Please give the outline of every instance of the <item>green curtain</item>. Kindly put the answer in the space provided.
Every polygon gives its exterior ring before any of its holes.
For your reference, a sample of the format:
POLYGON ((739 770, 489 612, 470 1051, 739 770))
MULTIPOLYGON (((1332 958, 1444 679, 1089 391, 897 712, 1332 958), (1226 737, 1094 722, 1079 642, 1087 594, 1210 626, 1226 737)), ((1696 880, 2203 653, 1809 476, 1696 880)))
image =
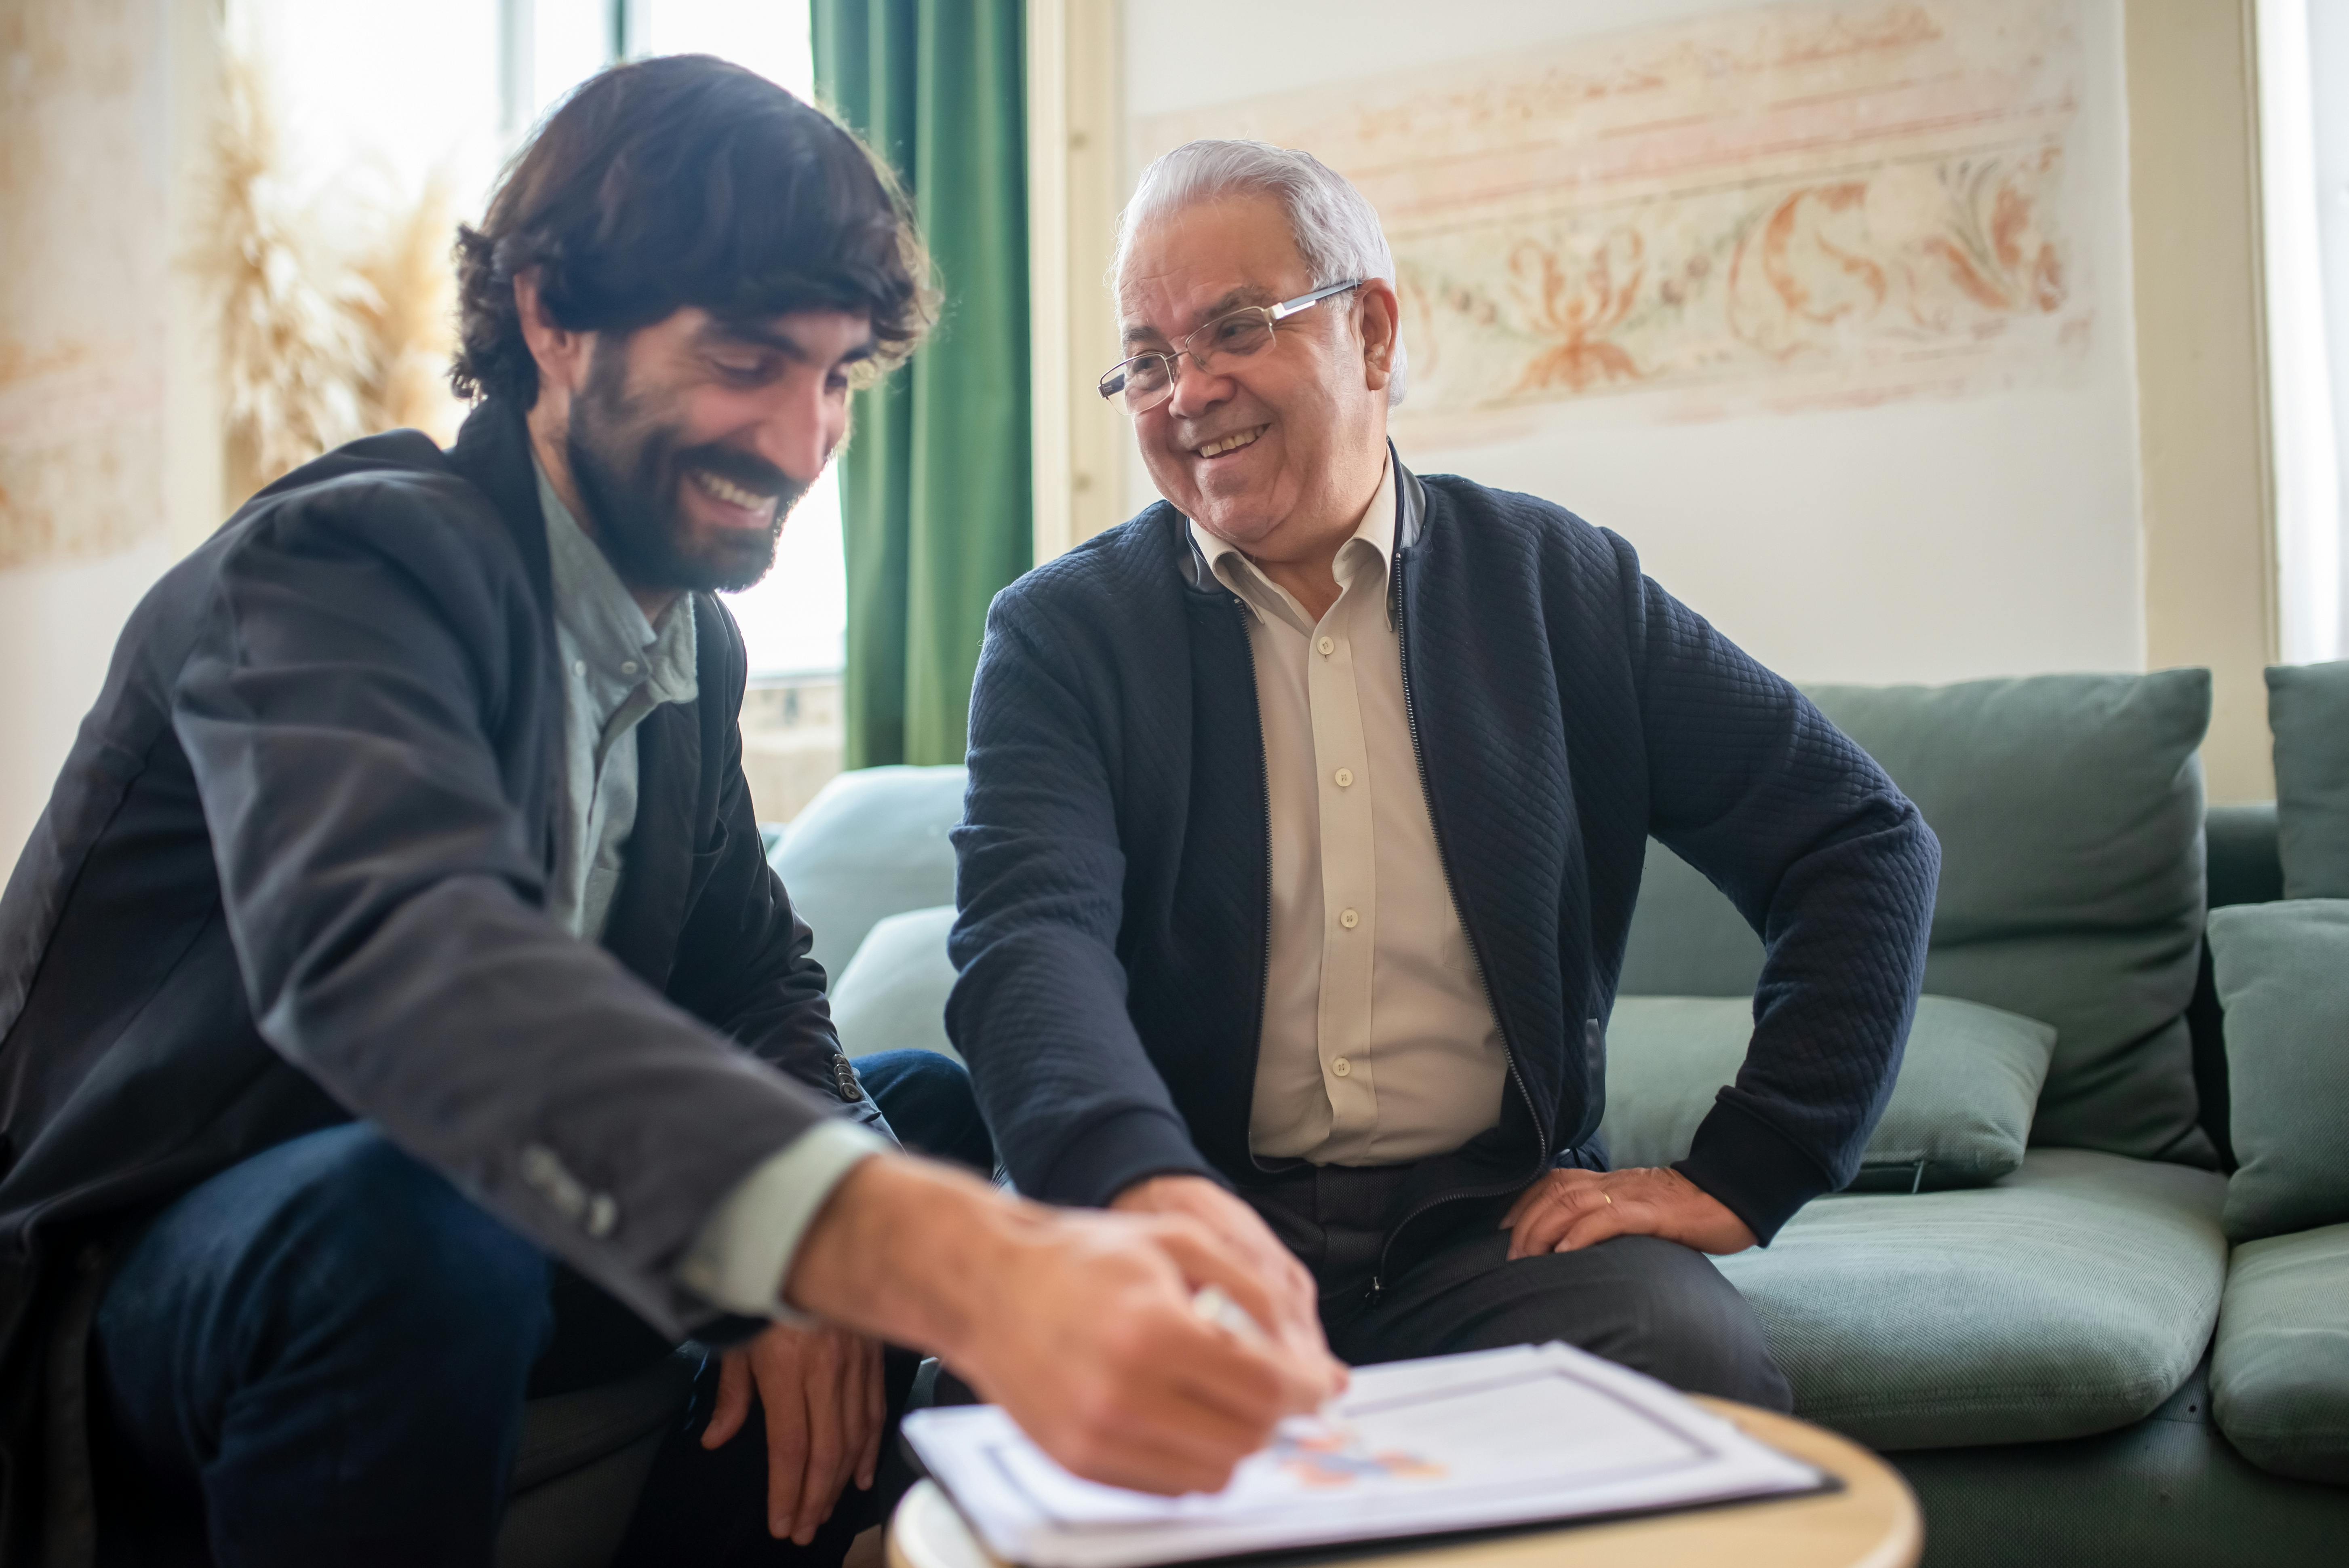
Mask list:
POLYGON ((990 598, 1032 563, 1023 0, 813 0, 813 48, 818 94, 894 166, 909 192, 946 296, 940 324, 906 366, 857 398, 852 436, 841 460, 848 604, 844 712, 846 765, 959 763, 965 756, 969 691, 990 598))

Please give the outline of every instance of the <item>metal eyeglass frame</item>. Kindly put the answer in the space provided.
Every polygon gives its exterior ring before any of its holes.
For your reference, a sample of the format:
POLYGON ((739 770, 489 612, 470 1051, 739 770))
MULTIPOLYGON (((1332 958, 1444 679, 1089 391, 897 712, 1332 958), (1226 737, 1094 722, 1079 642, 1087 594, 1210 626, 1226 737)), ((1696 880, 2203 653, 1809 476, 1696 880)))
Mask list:
POLYGON ((1096 389, 1106 401, 1121 398, 1130 368, 1152 359, 1165 361, 1166 383, 1157 400, 1139 407, 1128 406, 1129 414, 1146 412, 1171 399, 1179 373, 1178 360, 1187 356, 1204 372, 1206 369, 1206 359, 1189 346, 1203 335, 1239 316, 1261 317, 1268 335, 1276 336, 1275 325, 1332 296, 1361 286, 1365 280, 1358 278, 1333 284, 1269 306, 1248 306, 1224 313, 1186 334, 1171 351, 1154 351, 1127 357, 1101 376, 1096 389))

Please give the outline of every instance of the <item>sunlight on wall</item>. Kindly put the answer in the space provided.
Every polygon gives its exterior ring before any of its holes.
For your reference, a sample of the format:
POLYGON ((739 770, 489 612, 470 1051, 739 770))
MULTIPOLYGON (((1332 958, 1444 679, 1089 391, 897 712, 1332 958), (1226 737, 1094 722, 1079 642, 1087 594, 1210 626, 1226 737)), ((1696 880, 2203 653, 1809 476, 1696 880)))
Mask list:
POLYGON ((2334 95, 2315 90, 2349 61, 2349 26, 2304 0, 2261 0, 2258 32, 2265 275, 2277 534, 2281 657, 2287 662, 2325 662, 2349 655, 2344 613, 2349 592, 2344 560, 2344 438, 2349 435, 2349 410, 2339 406, 2349 335, 2349 220, 2341 195, 2349 164, 2349 119, 2334 95))

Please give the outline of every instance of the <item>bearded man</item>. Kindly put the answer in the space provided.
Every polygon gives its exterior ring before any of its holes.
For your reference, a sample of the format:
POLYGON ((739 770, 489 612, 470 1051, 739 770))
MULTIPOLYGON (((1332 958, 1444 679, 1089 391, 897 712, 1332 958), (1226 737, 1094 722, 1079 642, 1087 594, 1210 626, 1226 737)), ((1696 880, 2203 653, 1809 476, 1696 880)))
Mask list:
POLYGON ((916 242, 883 171, 841 127, 757 76, 702 57, 620 67, 579 89, 510 168, 480 229, 462 234, 460 389, 481 399, 451 451, 407 431, 354 442, 273 483, 141 604, 0 906, 0 1556, 273 1564, 488 1564, 525 1399, 635 1372, 689 1334, 734 1347, 706 1362, 697 1419, 659 1459, 628 1549, 649 1562, 833 1561, 874 1516, 876 1458, 913 1365, 881 1342, 935 1352, 1081 1472, 1165 1492, 1217 1486, 1280 1416, 1326 1396, 1339 1370, 1278 1359, 1191 1311, 1192 1291, 1213 1282, 1268 1319, 1268 1289, 1225 1241, 1191 1223, 1088 1221, 1036 1208, 892 1144, 990 1165, 961 1075, 939 1056, 852 1067, 838 1047, 805 929, 764 858, 740 760, 744 647, 715 590, 746 587, 768 570, 784 516, 841 442, 857 370, 909 352, 927 317, 916 242))
POLYGON ((1100 389, 1128 414, 1161 504, 1014 584, 994 604, 975 690, 948 1023, 1019 1190, 1061 1202, 1197 1217, 1287 1282, 1278 1327, 1302 1359, 1327 1343, 1352 1363, 1562 1338, 1690 1389, 1784 1408, 1790 1396, 1752 1311, 1705 1257, 1764 1242, 1805 1202, 1849 1180, 1890 1087, 1920 980, 1939 847, 1911 803, 1809 702, 1643 574, 1630 545, 1545 500, 1405 469, 1386 433, 1405 376, 1392 254, 1369 202, 1310 155, 1246 141, 1195 141, 1150 166, 1121 223, 1114 295, 1126 352, 1100 389), (1651 835, 1710 875, 1767 941, 1749 1056, 1673 1168, 1610 1168, 1597 1137, 1604 1102, 1604 1032, 1651 835))

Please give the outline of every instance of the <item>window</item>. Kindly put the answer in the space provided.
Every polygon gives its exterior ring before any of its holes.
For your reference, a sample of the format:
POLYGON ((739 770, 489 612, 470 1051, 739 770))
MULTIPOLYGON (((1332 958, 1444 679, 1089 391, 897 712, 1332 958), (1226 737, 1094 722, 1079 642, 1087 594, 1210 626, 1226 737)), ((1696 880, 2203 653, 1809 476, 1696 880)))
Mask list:
MULTIPOLYGON (((280 124, 283 175, 330 225, 337 213, 410 210, 432 177, 444 179, 460 219, 478 214, 502 163, 541 116, 580 82, 619 57, 710 52, 759 71, 802 97, 812 97, 812 60, 808 0, 403 0, 392 26, 379 6, 316 4, 316 0, 229 0, 231 45, 262 66, 280 124)), ((746 770, 759 816, 787 821, 841 766, 839 673, 843 664, 846 593, 836 475, 827 472, 788 518, 772 572, 750 590, 727 597, 746 637, 752 684, 742 715, 746 770)))
MULTIPOLYGON (((410 199, 437 172, 448 181, 460 217, 477 216, 501 163, 545 109, 619 55, 710 52, 761 72, 801 97, 812 97, 812 62, 807 0, 402 0, 396 27, 376 7, 316 5, 314 0, 238 0, 232 11, 232 39, 265 67, 280 117, 287 177, 323 203, 410 199)), ((754 680, 835 675, 844 660, 845 588, 836 478, 829 472, 800 503, 786 524, 774 569, 759 586, 729 598, 745 635, 754 680)))
POLYGON ((2291 663, 2349 658, 2349 550, 2344 461, 2349 454, 2349 95, 2317 90, 2316 83, 2349 80, 2349 7, 2302 0, 2260 0, 2258 24, 2263 219, 2282 656, 2291 663))
MULTIPOLYGON (((759 71, 802 98, 812 98, 812 56, 807 0, 501 0, 509 38, 526 31, 530 44, 527 118, 509 130, 514 140, 574 86, 616 57, 684 53, 711 53, 759 71)), ((773 571, 761 584, 729 599, 743 630, 754 679, 838 673, 844 656, 845 585, 836 475, 829 471, 800 503, 787 523, 773 571)))

